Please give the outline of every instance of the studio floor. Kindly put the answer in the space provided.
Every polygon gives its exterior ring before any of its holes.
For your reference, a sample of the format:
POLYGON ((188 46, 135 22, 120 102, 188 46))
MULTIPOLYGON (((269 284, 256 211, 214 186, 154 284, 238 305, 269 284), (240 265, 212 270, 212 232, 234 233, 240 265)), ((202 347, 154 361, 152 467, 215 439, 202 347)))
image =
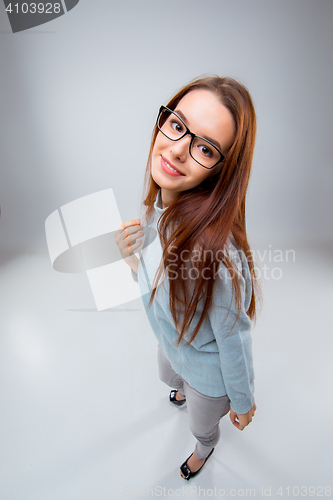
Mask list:
POLYGON ((333 444, 332 352, 333 342, 331 313, 333 305, 332 268, 332 246, 295 247, 295 258, 278 262, 267 252, 261 264, 267 264, 266 279, 263 285, 263 308, 253 332, 257 411, 253 421, 242 433, 234 427, 227 416, 221 420, 221 438, 213 454, 200 474, 189 482, 180 477, 179 466, 194 449, 195 441, 189 430, 187 409, 174 407, 168 400, 169 388, 159 380, 157 372, 157 344, 139 299, 118 307, 98 312, 85 274, 62 274, 53 270, 47 253, 2 255, 0 265, 1 282, 0 417, 0 500, 103 500, 150 497, 269 497, 275 499, 302 497, 327 497, 333 494, 331 459, 333 444))

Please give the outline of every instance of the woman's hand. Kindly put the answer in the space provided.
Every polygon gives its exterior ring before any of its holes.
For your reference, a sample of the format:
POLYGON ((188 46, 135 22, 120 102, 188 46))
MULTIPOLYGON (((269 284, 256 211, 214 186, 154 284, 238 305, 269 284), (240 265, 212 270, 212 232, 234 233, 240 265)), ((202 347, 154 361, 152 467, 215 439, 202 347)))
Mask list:
POLYGON ((250 411, 245 414, 239 414, 230 409, 230 419, 234 426, 236 427, 240 430, 242 430, 251 422, 256 410, 256 404, 254 404, 250 411))
POLYGON ((122 257, 125 262, 132 268, 135 273, 137 273, 139 259, 134 255, 134 251, 142 244, 142 240, 136 242, 136 239, 143 236, 142 227, 140 224, 140 220, 131 220, 129 221, 123 222, 115 233, 115 241, 119 248, 122 257))

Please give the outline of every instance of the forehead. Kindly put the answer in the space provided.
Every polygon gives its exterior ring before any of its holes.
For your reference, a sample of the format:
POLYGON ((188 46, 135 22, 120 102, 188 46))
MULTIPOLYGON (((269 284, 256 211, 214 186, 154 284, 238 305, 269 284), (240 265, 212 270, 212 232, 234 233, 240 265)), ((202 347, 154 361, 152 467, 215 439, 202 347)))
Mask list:
POLYGON ((204 89, 197 89, 188 93, 181 99, 176 107, 175 111, 181 111, 186 119, 186 123, 190 129, 198 135, 209 135, 218 141, 226 132, 233 133, 234 127, 232 116, 230 112, 221 102, 216 95, 209 91, 204 89))

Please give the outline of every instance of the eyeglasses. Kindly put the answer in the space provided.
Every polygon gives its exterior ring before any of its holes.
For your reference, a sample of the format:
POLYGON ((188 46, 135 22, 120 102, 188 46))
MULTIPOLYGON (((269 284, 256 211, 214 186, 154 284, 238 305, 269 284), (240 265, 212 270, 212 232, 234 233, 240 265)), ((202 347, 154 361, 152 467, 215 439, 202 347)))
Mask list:
POLYGON ((225 161, 226 157, 208 140, 191 132, 182 119, 173 111, 165 106, 161 106, 159 112, 156 124, 160 132, 166 137, 172 141, 178 141, 187 135, 191 135, 191 141, 189 147, 190 156, 198 163, 206 169, 210 169, 214 167, 222 161, 225 161))

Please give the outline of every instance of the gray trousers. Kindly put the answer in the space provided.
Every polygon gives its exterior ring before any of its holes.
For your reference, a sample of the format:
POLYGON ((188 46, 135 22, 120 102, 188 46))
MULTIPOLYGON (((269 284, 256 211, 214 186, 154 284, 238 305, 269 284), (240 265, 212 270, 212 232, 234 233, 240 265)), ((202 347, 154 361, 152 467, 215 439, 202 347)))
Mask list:
POLYGON ((178 390, 181 395, 186 397, 190 430, 197 440, 195 448, 195 453, 199 459, 206 458, 212 449, 218 442, 220 438, 220 434, 219 423, 222 417, 228 413, 230 409, 230 401, 227 395, 219 397, 212 397, 202 394, 187 384, 173 369, 170 363, 164 354, 160 345, 158 345, 158 366, 160 379, 170 387, 178 390))

